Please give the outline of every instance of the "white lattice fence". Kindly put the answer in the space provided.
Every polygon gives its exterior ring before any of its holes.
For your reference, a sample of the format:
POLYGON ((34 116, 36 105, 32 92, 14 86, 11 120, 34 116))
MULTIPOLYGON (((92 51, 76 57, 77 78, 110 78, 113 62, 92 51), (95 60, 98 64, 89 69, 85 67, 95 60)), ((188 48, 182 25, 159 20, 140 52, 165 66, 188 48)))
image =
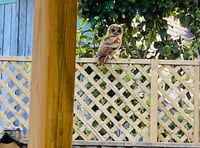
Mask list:
MULTIPOLYGON (((197 142, 199 139, 199 89, 200 85, 199 74, 200 61, 186 61, 142 60, 129 60, 121 59, 114 61, 110 61, 101 70, 96 67, 95 59, 84 59, 77 59, 76 65, 75 84, 74 119, 74 132, 73 136, 74 140, 82 140, 89 141, 93 140, 102 141, 121 141, 144 142, 197 142)), ((0 127, 21 127, 24 138, 27 140, 28 121, 29 114, 31 58, 13 57, 0 57, 0 127)))
POLYGON ((168 141, 172 142, 176 141, 185 142, 194 142, 199 140, 199 113, 198 106, 200 97, 199 96, 199 78, 200 76, 198 63, 195 67, 195 63, 191 63, 185 64, 184 63, 169 65, 166 63, 164 63, 158 67, 158 82, 160 83, 158 86, 158 117, 159 115, 158 122, 158 128, 159 140, 164 141, 168 141))
POLYGON ((196 61, 186 61, 142 60, 121 60, 111 61, 107 64, 101 70, 97 68, 94 59, 77 59, 76 67, 75 100, 74 135, 74 139, 90 141, 91 140, 108 141, 106 140, 117 141, 150 142, 197 142, 199 139, 199 77, 199 67, 200 63, 196 61))
POLYGON ((20 127, 22 131, 22 138, 25 139, 27 138, 28 124, 29 113, 30 91, 31 60, 30 58, 16 57, 0 57, 0 127, 3 128, 7 128, 20 127))

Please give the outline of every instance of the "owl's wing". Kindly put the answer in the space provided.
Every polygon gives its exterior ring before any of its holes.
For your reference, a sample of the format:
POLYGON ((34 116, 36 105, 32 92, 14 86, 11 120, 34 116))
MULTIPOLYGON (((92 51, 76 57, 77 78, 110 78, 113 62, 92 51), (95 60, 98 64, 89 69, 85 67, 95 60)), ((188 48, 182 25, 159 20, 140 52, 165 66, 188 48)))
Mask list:
POLYGON ((102 46, 103 47, 99 48, 99 50, 96 56, 97 60, 97 63, 99 67, 103 66, 106 62, 108 58, 108 54, 109 55, 111 51, 110 48, 106 48, 102 46))
POLYGON ((104 65, 108 58, 108 55, 112 54, 111 53, 119 48, 121 44, 121 42, 120 38, 110 36, 105 38, 102 41, 98 50, 97 57, 98 66, 100 66, 104 65))

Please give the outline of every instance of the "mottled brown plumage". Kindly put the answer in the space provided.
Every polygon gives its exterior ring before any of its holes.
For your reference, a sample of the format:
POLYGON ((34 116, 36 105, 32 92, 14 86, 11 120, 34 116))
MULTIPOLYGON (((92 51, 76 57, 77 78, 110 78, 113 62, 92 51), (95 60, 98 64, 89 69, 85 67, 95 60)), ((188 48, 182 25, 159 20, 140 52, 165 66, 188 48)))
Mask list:
POLYGON ((114 56, 118 49, 120 48, 122 41, 123 30, 121 26, 117 24, 114 24, 110 25, 105 36, 101 42, 99 48, 98 47, 98 52, 96 58, 97 56, 97 63, 98 67, 102 67, 106 62, 109 58, 115 58, 114 56))

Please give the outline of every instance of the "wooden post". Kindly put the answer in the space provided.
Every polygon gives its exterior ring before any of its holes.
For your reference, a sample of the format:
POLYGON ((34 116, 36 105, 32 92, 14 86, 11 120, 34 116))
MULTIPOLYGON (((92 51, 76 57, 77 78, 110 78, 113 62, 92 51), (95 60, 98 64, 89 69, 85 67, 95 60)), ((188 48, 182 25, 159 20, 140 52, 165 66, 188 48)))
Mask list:
POLYGON ((158 60, 156 59, 152 59, 152 63, 151 65, 152 69, 151 76, 151 107, 150 112, 151 110, 150 117, 151 115, 150 126, 150 142, 157 142, 158 126, 157 127, 158 121, 158 60))
POLYGON ((199 104, 200 106, 199 102, 200 104, 199 98, 200 100, 199 96, 200 98, 199 94, 200 95, 199 89, 200 85, 200 75, 199 77, 200 70, 200 66, 198 65, 196 66, 195 67, 195 80, 194 84, 195 82, 194 91, 195 89, 194 98, 194 129, 193 127, 194 133, 194 141, 195 143, 199 143, 200 141, 199 134, 200 130, 199 123, 200 125, 199 118, 200 120, 199 114, 200 116, 199 111, 199 106, 200 108, 199 104))
POLYGON ((28 146, 30 148, 70 148, 72 144, 73 105, 75 62, 76 26, 77 10, 77 1, 71 0, 35 0, 34 21, 33 54, 31 88, 30 116, 28 146))

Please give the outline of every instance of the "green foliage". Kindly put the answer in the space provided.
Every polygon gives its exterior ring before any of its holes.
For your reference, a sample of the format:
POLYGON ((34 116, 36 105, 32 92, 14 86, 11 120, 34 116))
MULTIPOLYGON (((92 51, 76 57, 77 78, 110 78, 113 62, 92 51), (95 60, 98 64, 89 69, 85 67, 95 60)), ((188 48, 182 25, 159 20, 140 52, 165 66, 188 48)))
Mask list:
POLYGON ((98 47, 100 41, 102 37, 105 34, 107 26, 113 23, 123 24, 124 31, 123 42, 120 53, 120 57, 125 58, 129 57, 134 58, 146 58, 149 49, 153 46, 157 49, 155 55, 162 59, 178 59, 182 54, 184 59, 193 59, 195 55, 194 51, 200 49, 200 11, 197 0, 160 0, 162 1, 154 0, 125 0, 127 1, 119 0, 106 0, 102 1, 94 0, 79 0, 78 3, 79 4, 78 13, 80 24, 77 33, 77 55, 80 57, 93 57, 98 47), (168 26, 167 21, 163 18, 172 16, 176 19, 179 19, 183 26, 189 28, 195 37, 188 47, 182 45, 182 39, 174 40, 171 37, 167 32, 168 26), (88 26, 89 24, 89 29, 84 29, 84 26, 88 26), (160 41, 157 40, 157 37, 160 37, 160 41))
POLYGON ((87 25, 88 25, 89 21, 88 23, 87 19, 79 19, 80 21, 80 26, 81 27, 77 28, 77 47, 76 54, 80 57, 93 57, 95 49, 97 49, 97 45, 100 41, 98 37, 95 35, 95 31, 96 33, 97 31, 96 29, 92 29, 89 27, 86 29, 83 28, 87 25))

